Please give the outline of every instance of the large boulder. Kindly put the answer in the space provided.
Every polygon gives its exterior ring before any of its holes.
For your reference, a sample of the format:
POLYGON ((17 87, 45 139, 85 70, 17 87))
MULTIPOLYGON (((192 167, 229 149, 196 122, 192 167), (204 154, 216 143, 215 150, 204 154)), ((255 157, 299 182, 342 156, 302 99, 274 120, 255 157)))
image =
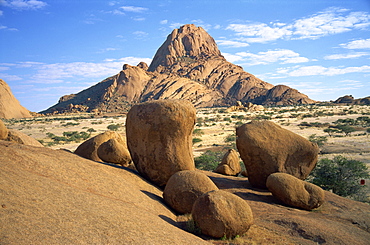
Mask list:
POLYGON ((9 128, 8 133, 6 140, 20 144, 28 145, 32 146, 43 147, 43 146, 40 142, 33 138, 17 130, 10 129, 9 128))
POLYGON ((0 140, 5 140, 7 138, 8 134, 8 130, 6 126, 5 125, 1 119, 0 122, 0 140))
POLYGON ((202 195, 210 191, 217 190, 219 189, 212 181, 209 177, 202 173, 197 171, 189 170, 183 170, 185 171, 180 171, 172 175, 168 181, 164 190, 163 195, 164 200, 176 211, 183 214, 187 213, 191 213, 193 205, 197 198, 202 195))
POLYGON ((239 157, 237 153, 234 149, 229 149, 228 152, 225 153, 221 162, 214 171, 214 172, 219 173, 225 175, 229 175, 234 176, 238 175, 241 171, 241 165, 240 167, 239 157))
POLYGON ((102 159, 98 156, 97 151, 100 145, 105 142, 111 139, 115 139, 122 144, 125 144, 125 140, 123 136, 117 132, 113 131, 107 131, 89 139, 78 146, 74 153, 82 157, 95 161, 102 161, 102 159))
POLYGON ((196 112, 194 107, 189 101, 183 100, 157 100, 159 101, 147 102, 133 106, 128 113, 126 121, 126 130, 127 144, 133 161, 138 171, 147 179, 160 186, 164 186, 172 175, 177 172, 183 170, 194 170, 195 168, 192 150, 192 134, 195 122, 196 112))
POLYGON ((195 222, 203 234, 218 238, 224 237, 231 238, 246 233, 253 223, 253 215, 250 207, 246 201, 239 197, 231 193, 220 190, 209 192, 199 197, 194 203, 192 211, 192 216, 195 222))
POLYGON ((254 187, 266 188, 266 180, 269 175, 276 172, 281 172, 290 174, 300 179, 305 179, 316 165, 317 162, 319 149, 317 145, 298 135, 288 130, 284 129, 272 122, 268 121, 253 121, 250 123, 244 124, 236 129, 237 137, 236 144, 241 157, 246 167, 248 173, 249 181, 254 187))
POLYGON ((129 152, 125 144, 115 138, 112 138, 105 142, 100 145, 97 150, 98 157, 105 162, 119 164, 125 167, 128 167, 131 161, 131 157, 129 152))
POLYGON ((283 202, 288 205, 308 210, 311 210, 317 208, 323 204, 325 196, 323 189, 311 183, 306 182, 299 179, 289 174, 283 173, 275 173, 270 175, 267 179, 266 185, 275 197, 283 202))

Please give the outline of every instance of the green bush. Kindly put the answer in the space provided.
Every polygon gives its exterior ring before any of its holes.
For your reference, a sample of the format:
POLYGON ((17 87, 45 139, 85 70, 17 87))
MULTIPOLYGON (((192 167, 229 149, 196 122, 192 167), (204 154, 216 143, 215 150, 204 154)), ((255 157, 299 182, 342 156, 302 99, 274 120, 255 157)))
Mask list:
POLYGON ((193 144, 198 143, 202 141, 202 139, 198 138, 193 138, 192 141, 193 144))
POLYGON ((329 190, 338 195, 345 197, 353 197, 358 200, 359 193, 363 193, 365 186, 361 186, 359 182, 361 178, 362 179, 366 179, 370 178, 370 176, 366 164, 362 162, 354 160, 349 160, 342 156, 336 156, 331 160, 327 158, 321 159, 318 163, 316 167, 311 174, 311 178, 310 182, 319 186, 325 190, 329 190))
POLYGON ((118 124, 111 124, 107 126, 107 129, 114 131, 118 131, 120 127, 120 125, 118 124))
POLYGON ((224 153, 220 151, 216 151, 216 152, 208 150, 200 156, 195 158, 195 167, 201 170, 213 171, 218 165, 220 163, 221 163, 224 153))
POLYGON ((320 147, 324 145, 327 141, 327 137, 325 136, 316 136, 316 134, 313 134, 309 136, 309 141, 310 141, 317 144, 320 147))
POLYGON ((236 137, 233 133, 232 135, 228 135, 225 139, 225 141, 226 143, 231 142, 235 142, 236 141, 236 137))
POLYGON ((193 134, 199 136, 203 135, 205 133, 200 129, 194 129, 193 134))

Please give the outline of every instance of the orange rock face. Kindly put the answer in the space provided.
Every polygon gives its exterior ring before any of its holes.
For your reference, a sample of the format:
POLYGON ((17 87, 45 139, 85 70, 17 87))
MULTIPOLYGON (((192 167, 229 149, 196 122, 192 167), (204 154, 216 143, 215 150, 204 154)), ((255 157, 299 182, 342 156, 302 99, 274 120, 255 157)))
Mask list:
POLYGON ((316 165, 317 162, 319 149, 317 145, 298 135, 288 130, 284 129, 272 122, 268 121, 253 121, 237 128, 236 132, 237 136, 236 142, 238 150, 247 170, 249 182, 254 186, 262 188, 266 188, 266 180, 269 175, 276 172, 288 173, 300 179, 305 179, 316 165))
POLYGON ((126 125, 126 130, 127 144, 133 161, 138 171, 146 178, 152 182, 160 186, 164 186, 172 175, 177 172, 183 170, 194 170, 195 166, 192 151, 192 134, 195 122, 196 112, 194 107, 189 101, 183 100, 159 100, 135 105, 131 108, 127 116, 126 125))

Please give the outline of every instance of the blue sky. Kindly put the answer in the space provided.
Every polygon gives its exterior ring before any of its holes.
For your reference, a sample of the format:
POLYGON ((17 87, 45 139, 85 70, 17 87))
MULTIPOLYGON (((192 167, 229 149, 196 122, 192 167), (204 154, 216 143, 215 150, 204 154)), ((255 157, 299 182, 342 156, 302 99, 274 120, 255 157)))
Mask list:
POLYGON ((340 96, 350 94, 357 98, 370 96, 370 0, 275 0, 200 0, 196 1, 154 0, 141 1, 137 0, 110 1, 90 0, 0 0, 0 78, 6 81, 21 104, 31 111, 40 111, 54 105, 62 95, 76 93, 97 83, 109 76, 117 74, 125 63, 135 65, 142 61, 149 63, 157 50, 174 28, 191 23, 204 28, 216 41, 222 53, 228 61, 242 66, 244 70, 273 85, 284 84, 290 86, 306 94, 313 99, 323 101, 334 100, 340 96))

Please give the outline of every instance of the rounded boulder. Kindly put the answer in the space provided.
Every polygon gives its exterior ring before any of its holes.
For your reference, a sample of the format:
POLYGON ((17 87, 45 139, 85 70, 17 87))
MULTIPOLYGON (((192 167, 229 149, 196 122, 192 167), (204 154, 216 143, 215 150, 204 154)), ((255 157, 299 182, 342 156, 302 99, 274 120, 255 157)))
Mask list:
POLYGON ((105 142, 100 145, 97 150, 98 157, 105 162, 117 164, 119 164, 125 167, 128 167, 131 161, 131 157, 129 152, 126 146, 120 141, 114 138, 112 138, 105 142))
POLYGON ((225 237, 229 239, 238 235, 242 235, 248 231, 253 222, 253 216, 251 208, 245 200, 231 193, 220 190, 219 190, 206 193, 199 197, 195 202, 191 213, 194 220, 197 225, 201 230, 203 234, 217 238, 225 237))
POLYGON ((221 162, 214 171, 215 172, 220 174, 234 176, 238 175, 241 171, 241 165, 240 167, 239 157, 237 153, 234 149, 229 149, 228 152, 225 153, 221 162))
POLYGON ((160 186, 164 186, 172 175, 178 171, 187 170, 194 170, 195 167, 192 150, 192 134, 195 122, 196 111, 193 105, 187 100, 157 100, 134 105, 128 113, 126 121, 126 128, 127 144, 133 161, 140 174, 150 181, 160 186))
POLYGON ((307 210, 311 210, 319 207, 323 204, 325 197, 325 193, 323 189, 311 183, 306 182, 299 179, 291 175, 284 173, 275 173, 268 176, 266 184, 268 189, 272 192, 273 196, 290 206, 301 208, 307 210))
POLYGON ((268 121, 253 121, 236 128, 237 139, 236 142, 239 153, 244 163, 248 173, 248 179, 251 185, 261 188, 266 188, 266 180, 269 175, 276 172, 288 173, 302 180, 306 178, 316 165, 319 151, 317 144, 311 142, 303 137, 283 128, 272 122, 268 121))
POLYGON ((105 142, 111 139, 115 139, 122 144, 125 144, 125 140, 123 136, 117 132, 113 131, 107 131, 89 139, 84 142, 78 146, 74 153, 82 157, 95 161, 103 161, 99 157, 97 153, 97 151, 100 145, 105 142))
POLYGON ((217 190, 219 189, 212 181, 209 177, 202 173, 197 171, 189 170, 184 170, 176 173, 171 176, 167 183, 163 193, 163 197, 166 202, 171 207, 178 212, 183 214, 187 213, 191 213, 193 205, 197 198, 202 195, 210 191, 217 190))

